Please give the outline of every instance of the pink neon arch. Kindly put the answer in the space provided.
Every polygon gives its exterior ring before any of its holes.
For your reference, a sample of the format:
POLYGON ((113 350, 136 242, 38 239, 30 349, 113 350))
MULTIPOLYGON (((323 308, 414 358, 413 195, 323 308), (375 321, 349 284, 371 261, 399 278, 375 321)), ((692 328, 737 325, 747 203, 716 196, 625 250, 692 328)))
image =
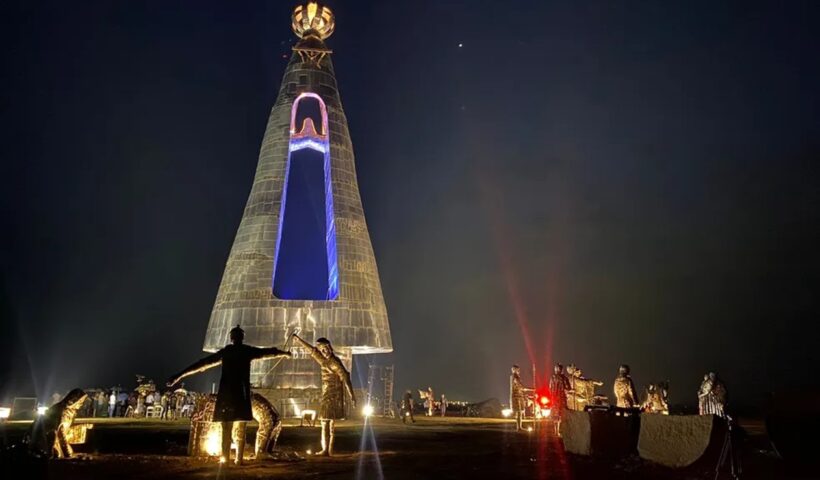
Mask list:
POLYGON ((297 132, 296 120, 296 116, 298 109, 299 102, 305 98, 314 98, 319 102, 322 119, 322 125, 321 132, 318 132, 322 138, 326 138, 328 135, 328 120, 326 107, 324 102, 318 94, 311 92, 304 92, 297 97, 294 101, 292 108, 290 127, 290 134, 295 135, 302 132, 297 132))

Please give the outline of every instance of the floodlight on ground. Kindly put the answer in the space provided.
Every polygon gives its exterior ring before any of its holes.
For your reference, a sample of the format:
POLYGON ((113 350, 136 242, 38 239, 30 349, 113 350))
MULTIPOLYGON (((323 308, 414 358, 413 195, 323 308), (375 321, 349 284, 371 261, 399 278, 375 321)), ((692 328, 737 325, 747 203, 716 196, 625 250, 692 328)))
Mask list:
POLYGON ((40 406, 38 407, 37 408, 37 414, 40 415, 44 415, 48 409, 48 407, 40 406))
POLYGON ((373 405, 367 404, 362 408, 362 413, 365 418, 369 417, 373 415, 374 411, 373 405))
POLYGON ((509 418, 512 414, 512 409, 510 408, 506 408, 501 410, 502 416, 505 418, 509 418))
POLYGON ((221 439, 221 425, 217 422, 212 422, 206 435, 205 448, 205 452, 210 456, 216 456, 222 454, 221 439))

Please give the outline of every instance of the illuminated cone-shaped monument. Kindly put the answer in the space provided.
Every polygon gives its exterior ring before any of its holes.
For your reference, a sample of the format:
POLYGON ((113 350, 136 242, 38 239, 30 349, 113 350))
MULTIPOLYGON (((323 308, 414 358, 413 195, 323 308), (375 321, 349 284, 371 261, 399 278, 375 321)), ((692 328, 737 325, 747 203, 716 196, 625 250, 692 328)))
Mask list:
MULTIPOLYGON (((216 351, 228 343, 229 329, 239 324, 245 331, 248 345, 290 347, 289 336, 296 331, 309 342, 326 336, 349 369, 353 355, 391 352, 392 342, 379 277, 358 189, 352 146, 328 48, 324 42, 336 25, 331 10, 312 2, 294 9, 293 30, 300 37, 286 70, 266 128, 253 185, 227 263, 208 326, 203 350, 216 351)), ((306 352, 295 349, 293 359, 254 362, 250 381, 289 415, 298 409, 310 408, 320 386, 319 369, 306 352)))

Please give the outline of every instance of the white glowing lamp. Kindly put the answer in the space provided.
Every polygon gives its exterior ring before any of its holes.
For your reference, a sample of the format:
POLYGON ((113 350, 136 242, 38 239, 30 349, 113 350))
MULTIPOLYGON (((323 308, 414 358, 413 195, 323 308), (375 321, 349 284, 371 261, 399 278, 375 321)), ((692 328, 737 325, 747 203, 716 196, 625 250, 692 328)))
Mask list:
POLYGON ((545 417, 549 417, 551 413, 551 409, 542 409, 541 412, 542 417, 547 418, 545 417))
POLYGON ((373 415, 374 411, 373 405, 367 404, 362 408, 362 413, 364 417, 369 417, 373 415))
POLYGON ((38 407, 37 408, 37 414, 40 415, 44 415, 48 409, 48 407, 40 406, 38 407))
POLYGON ((501 411, 503 417, 508 418, 510 417, 512 413, 512 409, 510 408, 506 408, 501 411))
POLYGON ((0 407, 0 419, 7 419, 10 417, 11 409, 7 407, 0 407))

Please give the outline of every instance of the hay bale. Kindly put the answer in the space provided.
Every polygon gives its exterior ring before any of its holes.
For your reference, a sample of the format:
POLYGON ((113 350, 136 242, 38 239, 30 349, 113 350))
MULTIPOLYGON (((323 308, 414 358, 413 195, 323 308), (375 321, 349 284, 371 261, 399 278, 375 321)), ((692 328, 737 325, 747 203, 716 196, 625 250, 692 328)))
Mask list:
POLYGON ((712 435, 715 418, 711 415, 695 415, 673 416, 657 414, 644 414, 641 418, 640 432, 638 442, 638 451, 641 458, 669 467, 679 468, 689 466, 704 455, 712 439, 712 435))

